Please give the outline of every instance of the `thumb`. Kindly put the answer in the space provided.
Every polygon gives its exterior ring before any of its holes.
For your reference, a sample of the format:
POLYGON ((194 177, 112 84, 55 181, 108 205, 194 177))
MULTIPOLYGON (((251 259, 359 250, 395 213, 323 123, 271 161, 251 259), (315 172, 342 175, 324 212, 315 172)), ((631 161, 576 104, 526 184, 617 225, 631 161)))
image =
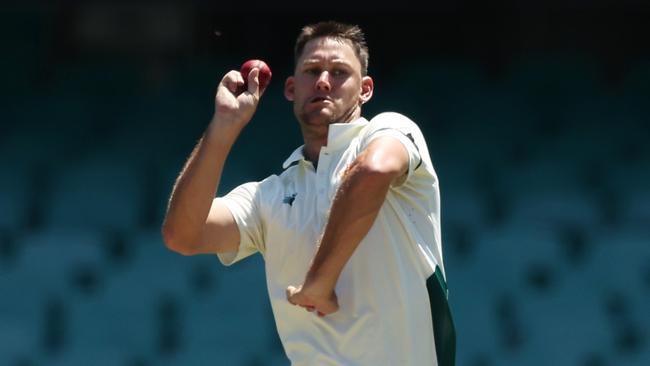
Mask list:
POLYGON ((248 88, 248 92, 252 94, 257 98, 259 98, 260 93, 259 88, 259 69, 257 68, 253 68, 250 73, 249 73, 247 82, 248 88))
POLYGON ((298 305, 297 304, 293 299, 294 294, 298 292, 298 290, 296 287, 292 286, 288 286, 286 290, 286 295, 288 302, 294 305, 298 305))

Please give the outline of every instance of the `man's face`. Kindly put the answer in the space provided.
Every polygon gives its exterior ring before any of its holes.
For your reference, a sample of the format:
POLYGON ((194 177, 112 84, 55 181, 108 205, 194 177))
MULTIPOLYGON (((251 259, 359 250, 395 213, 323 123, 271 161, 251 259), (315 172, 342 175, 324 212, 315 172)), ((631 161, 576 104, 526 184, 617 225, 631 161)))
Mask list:
POLYGON ((285 95, 287 99, 294 102, 294 112, 300 123, 306 126, 327 126, 332 123, 341 123, 348 122, 360 116, 361 104, 365 103, 372 95, 373 84, 371 77, 361 77, 361 65, 351 44, 347 41, 341 41, 330 38, 316 38, 306 44, 296 66, 293 76, 288 78, 285 84, 285 95))

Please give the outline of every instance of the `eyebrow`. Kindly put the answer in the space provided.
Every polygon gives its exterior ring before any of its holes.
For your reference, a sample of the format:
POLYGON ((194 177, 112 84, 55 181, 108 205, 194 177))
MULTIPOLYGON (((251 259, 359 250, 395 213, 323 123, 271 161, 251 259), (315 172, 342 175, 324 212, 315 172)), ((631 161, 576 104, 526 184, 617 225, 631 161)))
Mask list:
MULTIPOLYGON (((333 59, 335 60, 327 61, 333 64, 347 66, 347 67, 351 67, 352 65, 348 62, 344 60, 340 59, 333 59)), ((319 59, 305 59, 302 64, 305 66, 307 66, 320 63, 323 60, 319 59)))

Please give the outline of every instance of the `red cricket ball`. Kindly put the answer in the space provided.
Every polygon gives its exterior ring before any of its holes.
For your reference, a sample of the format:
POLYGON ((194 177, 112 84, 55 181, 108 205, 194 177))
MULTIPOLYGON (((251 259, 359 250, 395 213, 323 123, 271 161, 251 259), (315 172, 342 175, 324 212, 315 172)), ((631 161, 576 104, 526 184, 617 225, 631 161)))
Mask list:
POLYGON ((269 85, 272 75, 271 69, 269 67, 264 61, 255 59, 246 61, 240 68, 240 72, 244 80, 245 88, 247 88, 248 75, 253 68, 259 69, 259 74, 258 78, 260 86, 260 91, 262 91, 269 85))

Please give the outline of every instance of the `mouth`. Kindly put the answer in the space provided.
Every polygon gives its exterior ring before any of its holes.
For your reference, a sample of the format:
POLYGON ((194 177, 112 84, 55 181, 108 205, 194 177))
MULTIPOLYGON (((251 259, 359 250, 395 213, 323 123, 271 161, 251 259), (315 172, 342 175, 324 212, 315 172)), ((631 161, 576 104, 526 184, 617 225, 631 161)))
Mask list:
POLYGON ((320 103, 329 102, 331 103, 332 101, 329 97, 323 96, 318 96, 311 98, 309 101, 310 104, 320 103))

